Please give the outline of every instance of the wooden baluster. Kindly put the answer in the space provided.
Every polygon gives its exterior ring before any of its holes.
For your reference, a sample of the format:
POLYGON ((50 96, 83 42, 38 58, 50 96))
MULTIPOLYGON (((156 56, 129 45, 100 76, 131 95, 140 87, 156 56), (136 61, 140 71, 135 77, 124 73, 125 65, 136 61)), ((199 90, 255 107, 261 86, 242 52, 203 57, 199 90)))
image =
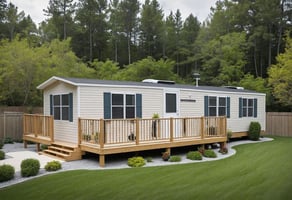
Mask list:
POLYGON ((136 131, 136 145, 139 145, 140 139, 140 135, 139 128, 140 130, 139 126, 140 128, 139 124, 140 126, 139 122, 140 124, 140 120, 136 118, 135 120, 136 124, 136 128, 135 126, 136 130, 135 133, 136 131))
POLYGON ((173 118, 171 116, 170 121, 170 128, 169 126, 170 130, 170 142, 173 142, 173 138, 174 132, 173 130, 174 126, 173 122, 173 118))

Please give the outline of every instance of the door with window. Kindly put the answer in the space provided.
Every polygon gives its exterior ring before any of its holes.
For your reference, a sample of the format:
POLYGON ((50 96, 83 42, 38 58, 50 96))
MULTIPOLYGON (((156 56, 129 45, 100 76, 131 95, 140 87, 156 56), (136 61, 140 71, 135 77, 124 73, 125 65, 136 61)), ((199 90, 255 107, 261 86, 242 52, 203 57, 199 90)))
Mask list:
MULTIPOLYGON (((179 117, 179 91, 177 90, 165 90, 164 95, 164 118, 169 118, 171 117, 175 118, 179 117)), ((181 127, 178 120, 175 120, 174 123, 174 137, 176 137, 180 134, 179 131, 180 127, 181 127)), ((168 133, 169 133, 169 130, 164 130, 168 133)))

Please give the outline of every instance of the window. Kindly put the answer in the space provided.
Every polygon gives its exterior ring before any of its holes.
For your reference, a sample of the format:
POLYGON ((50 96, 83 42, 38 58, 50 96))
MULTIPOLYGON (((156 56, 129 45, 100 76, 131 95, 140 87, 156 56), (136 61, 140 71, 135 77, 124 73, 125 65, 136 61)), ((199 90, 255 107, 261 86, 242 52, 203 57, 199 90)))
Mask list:
POLYGON ((257 99, 243 98, 239 98, 239 117, 257 117, 257 99))
POLYGON ((116 119, 131 118, 135 118, 135 95, 131 94, 112 94, 112 119, 116 119))
POLYGON ((66 120, 73 121, 73 117, 72 98, 72 93, 68 94, 54 95, 50 95, 51 115, 53 115, 55 120, 66 120))
POLYGON ((176 98, 176 94, 172 93, 166 93, 166 113, 176 113, 177 111, 177 105, 176 98))
POLYGON ((230 97, 225 97, 209 96, 205 96, 205 116, 227 116, 229 119, 230 115, 230 97))

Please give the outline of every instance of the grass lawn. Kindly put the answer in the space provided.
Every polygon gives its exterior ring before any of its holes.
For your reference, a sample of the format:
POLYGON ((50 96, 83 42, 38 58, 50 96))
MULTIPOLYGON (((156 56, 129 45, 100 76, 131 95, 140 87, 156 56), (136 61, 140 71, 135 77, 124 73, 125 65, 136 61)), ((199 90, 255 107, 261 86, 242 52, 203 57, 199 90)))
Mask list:
POLYGON ((135 168, 115 170, 101 170, 89 171, 85 170, 69 171, 45 176, 6 188, 0 190, 0 200, 9 199, 9 200, 18 199, 60 199, 64 200, 69 199, 119 199, 169 199, 234 199, 271 199, 275 200, 282 199, 292 199, 292 138, 276 137, 274 141, 262 143, 241 145, 236 147, 237 154, 229 158, 217 161, 156 167, 135 168))

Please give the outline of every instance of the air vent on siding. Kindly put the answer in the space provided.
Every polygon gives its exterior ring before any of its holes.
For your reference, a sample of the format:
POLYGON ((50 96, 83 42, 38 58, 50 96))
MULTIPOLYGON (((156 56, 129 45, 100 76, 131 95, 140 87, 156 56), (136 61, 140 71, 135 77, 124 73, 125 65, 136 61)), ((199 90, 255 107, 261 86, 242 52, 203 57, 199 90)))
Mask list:
POLYGON ((167 80, 163 80, 149 79, 145 79, 141 82, 146 83, 154 83, 169 84, 175 84, 175 81, 167 80))

